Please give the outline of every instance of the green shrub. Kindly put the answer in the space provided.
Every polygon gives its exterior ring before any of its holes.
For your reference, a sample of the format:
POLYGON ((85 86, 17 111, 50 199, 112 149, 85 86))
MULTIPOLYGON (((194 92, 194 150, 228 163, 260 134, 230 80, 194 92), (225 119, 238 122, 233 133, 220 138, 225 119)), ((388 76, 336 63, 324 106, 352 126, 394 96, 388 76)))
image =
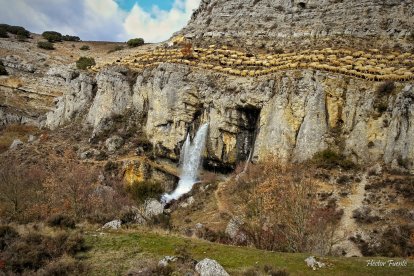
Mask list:
POLYGON ((58 42, 62 41, 62 34, 58 32, 52 31, 46 31, 42 33, 42 37, 46 39, 48 41, 53 43, 54 42, 58 42))
POLYGON ((0 75, 8 75, 8 73, 3 64, 1 60, 0 62, 0 75))
POLYGON ((19 42, 23 42, 27 41, 27 37, 26 37, 22 35, 17 35, 16 37, 19 42))
POLYGON ((84 45, 80 47, 80 50, 87 51, 85 50, 90 50, 90 47, 88 45, 84 45))
POLYGON ((132 198, 142 203, 146 200, 150 198, 152 198, 159 199, 160 197, 164 192, 164 191, 159 182, 149 181, 143 181, 139 182, 135 182, 127 188, 128 192, 131 194, 132 198))
MULTIPOLYGON (((4 35, 4 33, 10 33, 21 36, 27 38, 31 37, 30 36, 30 32, 24 28, 20 26, 13 26, 6 24, 0 24, 0 33, 2 33, 4 35)), ((1 36, 3 37, 7 37, 9 36, 1 36)))
POLYGON ((9 37, 6 29, 0 28, 0 38, 8 38, 9 37))
POLYGON ((95 65, 96 64, 94 58, 90 57, 80 57, 76 63, 77 68, 80 69, 85 70, 90 67, 95 65))
POLYGON ((38 48, 49 50, 53 50, 55 49, 52 43, 48 41, 39 41, 37 44, 38 48))
POLYGON ((47 222, 49 226, 53 227, 70 228, 72 229, 75 228, 75 223, 74 219, 64 214, 58 214, 50 217, 47 222))
POLYGON ((139 46, 144 45, 144 39, 140 38, 136 38, 128 40, 127 45, 132 48, 134 47, 138 47, 139 46))
POLYGON ((62 40, 65 41, 73 41, 77 42, 80 41, 80 38, 77 36, 64 35, 63 37, 62 35, 62 40))
POLYGON ((312 161, 315 164, 319 167, 327 169, 332 169, 338 167, 342 168, 346 170, 357 169, 357 165, 355 164, 344 156, 344 155, 336 153, 336 152, 329 149, 327 149, 317 153, 313 156, 312 161))
POLYGON ((11 26, 8 28, 8 32, 12 33, 13 34, 20 35, 28 38, 30 36, 30 32, 25 29, 25 28, 18 26, 11 26))
POLYGON ((118 45, 116 46, 110 50, 109 49, 108 54, 111 53, 125 49, 124 48, 124 46, 118 45))

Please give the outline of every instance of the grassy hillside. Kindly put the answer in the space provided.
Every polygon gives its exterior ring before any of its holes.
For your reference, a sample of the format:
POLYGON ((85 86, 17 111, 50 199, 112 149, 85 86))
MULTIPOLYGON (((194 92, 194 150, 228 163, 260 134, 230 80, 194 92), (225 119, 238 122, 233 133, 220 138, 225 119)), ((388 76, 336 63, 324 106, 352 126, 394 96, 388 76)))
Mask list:
POLYGON ((347 258, 333 257, 321 258, 327 264, 326 268, 314 271, 307 267, 304 261, 310 254, 295 254, 264 251, 251 248, 231 246, 212 243, 196 239, 186 238, 161 232, 149 232, 142 230, 123 230, 118 232, 106 232, 102 234, 92 233, 87 234, 87 242, 92 248, 85 256, 92 269, 91 275, 119 275, 124 274, 131 268, 139 262, 145 262, 152 259, 158 260, 167 255, 176 255, 177 248, 186 248, 194 259, 199 260, 206 258, 216 259, 231 275, 243 275, 244 271, 255 266, 261 269, 266 265, 270 265, 275 268, 284 269, 292 275, 410 275, 414 270, 414 262, 409 259, 407 267, 367 267, 367 260, 373 259, 378 260, 389 260, 384 258, 347 258))

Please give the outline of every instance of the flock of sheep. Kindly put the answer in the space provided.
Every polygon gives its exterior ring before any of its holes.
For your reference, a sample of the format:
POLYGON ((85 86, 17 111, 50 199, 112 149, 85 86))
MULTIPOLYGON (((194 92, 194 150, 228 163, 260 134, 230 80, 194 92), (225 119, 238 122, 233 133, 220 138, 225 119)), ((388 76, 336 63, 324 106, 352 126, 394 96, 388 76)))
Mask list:
MULTIPOLYGON (((202 68, 233 75, 247 77, 255 77, 270 74, 282 70, 305 69, 312 69, 331 72, 348 75, 373 81, 382 81, 386 80, 399 81, 408 81, 414 79, 414 54, 406 53, 392 52, 386 55, 381 54, 378 49, 371 49, 367 51, 353 51, 345 49, 334 49, 328 48, 320 50, 304 50, 296 53, 270 54, 262 54, 254 55, 234 50, 230 50, 226 46, 218 47, 212 45, 208 48, 192 48, 188 51, 181 49, 158 49, 148 52, 134 54, 118 62, 137 70, 157 66, 162 63, 172 63, 185 64, 196 67, 202 68)), ((95 66, 94 70, 100 69, 95 66)))

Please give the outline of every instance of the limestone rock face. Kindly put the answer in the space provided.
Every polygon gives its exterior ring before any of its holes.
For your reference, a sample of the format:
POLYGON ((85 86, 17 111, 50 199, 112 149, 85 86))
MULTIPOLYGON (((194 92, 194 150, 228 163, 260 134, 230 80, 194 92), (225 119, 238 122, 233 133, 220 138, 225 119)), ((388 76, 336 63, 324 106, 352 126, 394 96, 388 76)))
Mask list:
POLYGON ((114 67, 110 69, 104 69, 96 76, 97 86, 98 87, 96 95, 86 118, 87 123, 91 125, 96 133, 100 133, 108 127, 107 122, 111 117, 123 114, 132 108, 132 88, 131 81, 136 81, 129 79, 127 74, 129 73, 128 69, 121 67, 114 67))
POLYGON ((95 81, 92 77, 85 73, 80 73, 69 67, 61 66, 62 67, 51 68, 47 73, 44 79, 44 82, 51 85, 62 87, 63 95, 57 98, 56 106, 54 111, 47 114, 46 122, 45 123, 49 128, 54 129, 79 117, 85 112, 90 105, 94 96, 95 81))
POLYGON ((26 72, 31 73, 35 72, 35 70, 36 70, 34 65, 26 62, 22 60, 19 56, 11 55, 7 56, 6 56, 2 61, 5 67, 9 68, 13 70, 26 72))
MULTIPOLYGON (((379 162, 390 163, 394 160, 402 161, 409 170, 413 170, 414 152, 413 106, 414 84, 397 82, 395 92, 384 96, 377 93, 378 83, 312 70, 296 70, 276 73, 271 76, 256 78, 243 78, 223 75, 209 71, 193 70, 184 65, 162 64, 153 69, 146 69, 131 80, 127 72, 117 67, 109 67, 97 75, 97 96, 91 95, 90 102, 83 105, 86 110, 84 123, 93 127, 93 133, 100 133, 114 124, 114 116, 123 116, 124 123, 138 122, 153 146, 155 154, 177 161, 180 155, 180 150, 188 132, 193 138, 200 124, 209 122, 209 131, 204 155, 206 167, 233 168, 238 161, 247 159, 251 150, 254 159, 260 159, 269 154, 274 154, 284 161, 303 161, 312 157, 315 153, 328 148, 341 152, 360 164, 379 162), (380 100, 387 103, 387 110, 379 110, 376 103, 380 100)), ((59 106, 69 105, 84 94, 78 92, 71 98, 62 98, 55 111, 48 114, 48 118, 55 118, 59 123, 66 120, 59 106)))
POLYGON ((390 112, 389 126, 385 144, 384 160, 388 163, 399 159, 405 162, 408 162, 407 166, 411 167, 413 166, 414 146, 414 142, 412 138, 414 134, 414 127, 412 123, 414 119, 414 85, 407 85, 397 97, 395 100, 395 107, 390 112))
POLYGON ((194 13, 188 25, 179 33, 196 43, 207 44, 228 44, 239 47, 263 48, 309 46, 315 46, 315 44, 340 46, 352 39, 352 45, 373 45, 377 47, 398 45, 409 48, 413 47, 408 40, 413 38, 412 19, 414 15, 414 2, 407 0, 388 0, 384 1, 364 0, 347 0, 343 1, 331 0, 262 0, 256 1, 234 0, 202 0, 200 6, 194 13), (332 39, 332 44, 328 44, 327 39, 332 39))

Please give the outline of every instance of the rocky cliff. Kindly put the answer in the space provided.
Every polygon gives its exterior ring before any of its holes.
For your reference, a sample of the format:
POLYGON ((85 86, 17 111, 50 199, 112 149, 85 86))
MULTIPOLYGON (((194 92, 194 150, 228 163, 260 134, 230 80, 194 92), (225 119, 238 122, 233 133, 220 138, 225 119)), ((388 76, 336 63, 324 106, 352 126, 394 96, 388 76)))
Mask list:
POLYGON ((381 1, 363 0, 208 0, 202 0, 200 6, 194 13, 190 22, 180 33, 200 44, 222 44, 254 49, 261 48, 265 49, 307 47, 313 48, 322 46, 339 47, 358 47, 399 48, 412 49, 414 37, 412 28, 414 15, 414 3, 409 0, 387 0, 381 1))
POLYGON ((207 165, 233 167, 239 160, 245 160, 252 149, 254 158, 262 158, 272 152, 282 159, 303 161, 310 158, 316 153, 328 148, 342 152, 358 163, 384 162, 398 164, 403 160, 406 168, 413 168, 414 152, 414 130, 412 126, 414 105, 414 85, 409 83, 396 83, 396 88, 383 96, 378 90, 382 83, 369 81, 311 70, 298 70, 276 73, 270 77, 242 78, 206 71, 192 69, 186 65, 163 64, 153 69, 147 69, 134 77, 126 67, 110 67, 99 72, 96 77, 97 88, 96 95, 93 91, 93 79, 82 75, 72 81, 71 88, 58 102, 56 111, 49 113, 46 125, 54 127, 68 123, 78 114, 83 114, 84 124, 92 127, 94 137, 112 130, 115 123, 114 118, 125 116, 127 125, 134 124, 143 129, 155 147, 158 155, 177 160, 181 146, 189 130, 192 134, 202 122, 209 122, 209 134, 207 146, 207 165))
MULTIPOLYGON (((117 59, 114 66, 100 61, 94 71, 80 71, 69 65, 53 65, 39 73, 24 72, 25 79, 35 78, 46 87, 58 87, 60 93, 53 111, 48 112, 45 120, 40 119, 41 125, 54 129, 70 123, 80 124, 91 129, 91 142, 105 139, 111 134, 121 131, 143 133, 152 145, 156 155, 177 161, 187 133, 194 134, 200 124, 209 122, 209 129, 205 167, 225 171, 233 169, 238 162, 246 160, 251 152, 254 159, 260 159, 271 153, 286 161, 305 161, 321 150, 330 149, 344 154, 360 164, 380 162, 414 171, 413 85, 414 55, 407 51, 413 47, 412 36, 413 2, 409 1, 235 1, 203 1, 188 25, 181 32, 195 44, 208 44, 216 42, 230 45, 221 49, 192 49, 187 54, 178 46, 163 60, 157 58, 164 53, 155 53, 155 49, 164 45, 151 45, 144 51, 128 49, 129 57, 117 59), (281 54, 279 50, 270 56, 239 52, 244 44, 257 50, 280 48, 288 54, 281 54), (341 48, 314 50, 327 45, 341 48), (384 89, 384 81, 389 81, 388 88, 384 89)), ((23 70, 5 63, 6 69, 22 74, 23 70)))

